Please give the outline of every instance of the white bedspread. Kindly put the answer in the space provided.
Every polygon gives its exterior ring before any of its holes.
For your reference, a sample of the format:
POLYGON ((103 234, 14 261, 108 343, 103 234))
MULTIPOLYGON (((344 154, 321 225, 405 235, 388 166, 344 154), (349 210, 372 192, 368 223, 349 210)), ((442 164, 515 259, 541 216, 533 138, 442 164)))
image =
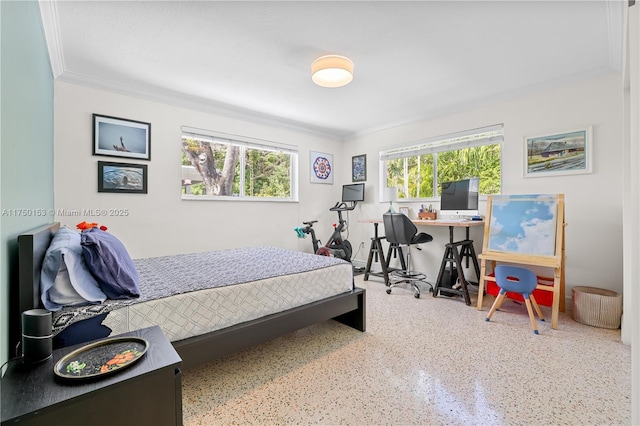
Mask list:
POLYGON ((94 305, 78 308, 66 308, 54 314, 54 332, 58 333, 71 324, 100 314, 109 313, 103 323, 112 330, 112 335, 158 324, 172 342, 278 312, 349 291, 353 289, 353 276, 351 264, 340 259, 320 256, 272 247, 255 247, 211 252, 133 260, 140 276, 141 298, 128 300, 110 300, 100 305, 94 305))

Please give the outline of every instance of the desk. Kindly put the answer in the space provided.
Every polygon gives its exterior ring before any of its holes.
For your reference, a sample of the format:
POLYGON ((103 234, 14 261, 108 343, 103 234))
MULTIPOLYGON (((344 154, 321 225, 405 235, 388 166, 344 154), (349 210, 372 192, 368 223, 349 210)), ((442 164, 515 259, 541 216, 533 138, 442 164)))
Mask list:
MULTIPOLYGON (((469 267, 469 258, 472 259, 477 276, 480 277, 480 269, 473 245, 473 241, 469 239, 469 228, 473 226, 484 226, 484 221, 460 220, 448 220, 438 219, 434 220, 412 219, 412 222, 417 226, 445 226, 449 228, 449 242, 445 246, 445 251, 443 257, 436 284, 434 287, 433 296, 437 296, 439 291, 455 294, 463 296, 467 305, 471 304, 467 286, 469 283, 464 276, 464 273, 461 267, 457 268, 462 286, 461 290, 439 287, 440 281, 448 263, 452 265, 462 265, 462 259, 466 259, 466 266, 469 267), (454 227, 465 227, 465 239, 460 241, 454 241, 454 227)), ((382 219, 363 219, 358 222, 365 223, 374 223, 374 235, 365 271, 364 280, 368 280, 369 275, 376 275, 385 278, 385 285, 388 281, 389 263, 391 251, 391 246, 386 259, 383 251, 381 241, 384 237, 378 235, 378 224, 383 222, 382 219), (380 259, 382 269, 382 273, 375 273, 371 272, 371 265, 375 258, 380 259)), ((402 253, 400 250, 402 265, 403 269, 405 267, 402 253)))

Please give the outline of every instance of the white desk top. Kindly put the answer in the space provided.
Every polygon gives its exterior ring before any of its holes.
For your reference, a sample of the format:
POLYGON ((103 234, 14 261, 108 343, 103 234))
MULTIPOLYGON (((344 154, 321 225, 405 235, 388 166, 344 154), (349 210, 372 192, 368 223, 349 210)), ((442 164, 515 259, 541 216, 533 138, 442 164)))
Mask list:
POLYGON ((464 227, 477 226, 484 225, 484 220, 455 219, 438 219, 432 220, 416 219, 412 219, 412 222, 416 225, 439 226, 455 226, 464 227))
MULTIPOLYGON (((414 224, 418 226, 443 226, 466 227, 477 226, 484 225, 484 220, 453 219, 437 219, 433 220, 419 219, 411 219, 414 224)), ((366 223, 381 223, 383 222, 382 218, 378 219, 361 219, 357 222, 366 223)))

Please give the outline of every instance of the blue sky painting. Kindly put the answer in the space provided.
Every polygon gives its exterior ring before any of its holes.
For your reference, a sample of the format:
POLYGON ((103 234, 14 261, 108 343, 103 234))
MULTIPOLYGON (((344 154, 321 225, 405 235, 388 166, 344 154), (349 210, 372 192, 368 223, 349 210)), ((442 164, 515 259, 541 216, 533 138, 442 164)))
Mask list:
POLYGON ((544 256, 555 256, 557 213, 557 197, 553 195, 504 195, 492 197, 491 218, 488 249, 494 251, 544 256))

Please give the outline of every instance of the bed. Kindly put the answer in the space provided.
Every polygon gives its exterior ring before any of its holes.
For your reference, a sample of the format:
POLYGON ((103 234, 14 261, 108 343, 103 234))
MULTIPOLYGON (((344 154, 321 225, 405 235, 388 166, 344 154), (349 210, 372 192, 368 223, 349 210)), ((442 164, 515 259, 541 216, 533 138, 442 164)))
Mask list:
MULTIPOLYGON (((198 256, 204 256, 205 263, 218 265, 215 273, 233 280, 231 284, 214 288, 193 288, 188 291, 177 290, 171 295, 157 299, 143 296, 138 300, 87 306, 81 315, 66 308, 54 314, 54 327, 82 326, 83 322, 98 318, 115 334, 152 325, 160 325, 182 359, 185 369, 213 360, 318 322, 333 319, 360 331, 366 329, 365 290, 354 286, 351 265, 338 259, 293 252, 275 248, 247 248, 245 249, 134 260, 139 271, 141 293, 146 295, 144 284, 146 280, 156 285, 163 282, 170 289, 187 274, 179 270, 180 265, 199 262, 198 256), (253 255, 256 260, 280 255, 307 256, 312 266, 300 271, 287 269, 285 262, 264 262, 262 266, 252 267, 229 263, 229 256, 253 255), (198 324, 182 323, 188 315, 184 315, 185 307, 191 306, 194 313, 209 310, 209 314, 198 315, 202 317, 215 317, 221 310, 226 313, 213 321, 193 321, 198 324), (244 309, 247 294, 253 301, 271 299, 271 303, 262 304, 260 309, 244 309), (287 270, 286 275, 273 275, 264 271, 273 263, 272 268, 287 270), (164 314, 172 309, 181 311, 180 319, 165 321, 171 314, 164 314), (252 268, 257 277, 248 281, 245 272, 252 268), (319 289, 325 280, 333 283, 327 291, 319 289), (240 304, 231 309, 231 301, 237 297, 240 304), (217 305, 203 307, 209 300, 216 301, 217 305), (274 290, 279 292, 272 296, 264 296, 274 290), (224 263, 230 264, 226 271, 221 268, 224 263), (172 300, 179 300, 176 306, 171 306, 172 300), (242 311, 240 316, 232 311, 242 311), (219 262, 225 255, 227 260, 219 262)), ((13 296, 10 329, 11 342, 20 341, 20 311, 43 307, 40 298, 40 273, 46 252, 53 237, 60 227, 58 222, 18 235, 18 291, 12 292, 13 296)), ((202 275, 211 275, 212 271, 205 268, 202 275)))

